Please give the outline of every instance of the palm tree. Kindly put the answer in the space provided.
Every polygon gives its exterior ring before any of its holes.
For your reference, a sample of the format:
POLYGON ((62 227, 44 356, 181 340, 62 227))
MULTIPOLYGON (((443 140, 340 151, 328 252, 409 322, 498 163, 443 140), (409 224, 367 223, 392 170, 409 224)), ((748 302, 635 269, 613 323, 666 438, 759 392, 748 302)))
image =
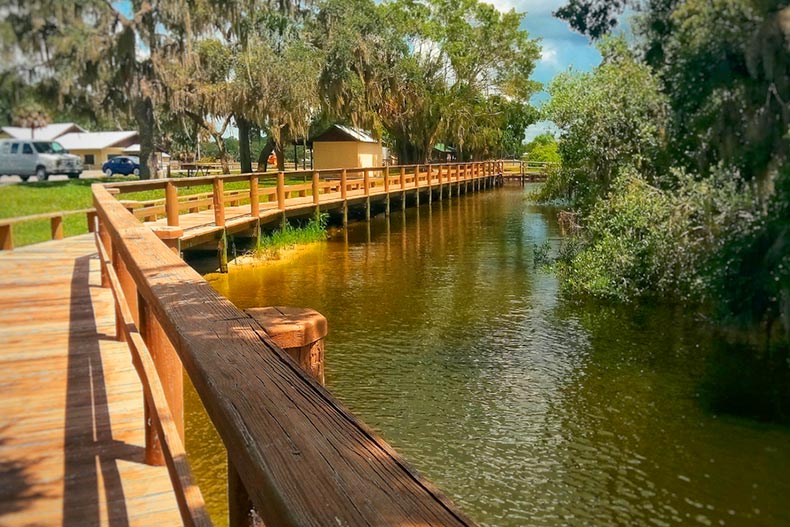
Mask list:
POLYGON ((15 108, 13 115, 13 125, 31 129, 31 139, 35 139, 35 129, 47 126, 50 122, 50 117, 47 111, 41 106, 34 102, 24 102, 15 108))

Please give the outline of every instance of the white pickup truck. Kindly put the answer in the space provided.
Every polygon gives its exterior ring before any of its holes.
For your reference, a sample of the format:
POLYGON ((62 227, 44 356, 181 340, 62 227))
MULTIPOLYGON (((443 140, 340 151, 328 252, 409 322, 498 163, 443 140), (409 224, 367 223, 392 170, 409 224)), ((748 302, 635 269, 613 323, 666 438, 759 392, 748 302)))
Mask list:
POLYGON ((70 178, 77 178, 83 170, 83 166, 80 156, 69 154, 58 142, 15 139, 0 139, 0 175, 18 175, 23 181, 27 181, 30 176, 35 175, 39 181, 45 181, 50 175, 65 174, 70 178))

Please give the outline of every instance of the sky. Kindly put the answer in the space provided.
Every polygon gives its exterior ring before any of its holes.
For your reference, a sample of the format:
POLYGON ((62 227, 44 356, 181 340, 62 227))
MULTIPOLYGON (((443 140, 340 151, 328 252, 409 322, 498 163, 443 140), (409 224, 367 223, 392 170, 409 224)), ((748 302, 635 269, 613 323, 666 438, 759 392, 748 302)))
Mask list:
MULTIPOLYGON (((553 17, 552 12, 566 3, 566 0, 487 0, 503 12, 514 8, 521 13, 527 12, 521 26, 529 32, 531 38, 539 38, 542 49, 542 55, 531 78, 547 86, 557 73, 561 73, 571 67, 578 71, 589 71, 600 63, 601 57, 588 38, 573 31, 566 22, 553 17)), ((532 126, 526 131, 526 141, 530 141, 537 135, 552 128, 551 124, 543 122, 532 126)), ((533 104, 539 105, 548 99, 548 94, 544 91, 534 96, 532 100, 533 104)))

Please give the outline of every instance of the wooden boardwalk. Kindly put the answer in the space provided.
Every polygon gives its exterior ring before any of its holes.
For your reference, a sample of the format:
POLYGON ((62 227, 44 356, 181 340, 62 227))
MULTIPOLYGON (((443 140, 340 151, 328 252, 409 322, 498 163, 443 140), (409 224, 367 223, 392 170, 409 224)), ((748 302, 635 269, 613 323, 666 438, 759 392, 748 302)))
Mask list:
POLYGON ((0 480, 0 524, 4 527, 42 525, 91 526, 182 525, 167 468, 144 465, 143 393, 126 344, 115 340, 115 319, 111 291, 102 287, 93 235, 85 235, 0 253, 0 480))

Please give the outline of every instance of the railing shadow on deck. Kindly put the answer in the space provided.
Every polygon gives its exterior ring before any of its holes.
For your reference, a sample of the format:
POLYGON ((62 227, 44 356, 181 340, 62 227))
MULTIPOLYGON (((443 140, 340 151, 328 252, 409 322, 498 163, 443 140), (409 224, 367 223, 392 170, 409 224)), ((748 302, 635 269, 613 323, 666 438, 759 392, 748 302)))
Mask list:
MULTIPOLYGON (((118 449, 107 450, 107 446, 113 444, 109 407, 100 343, 104 336, 97 331, 90 289, 90 255, 75 259, 71 283, 70 322, 65 413, 63 511, 62 524, 68 527, 101 525, 99 481, 103 482, 103 489, 107 503, 112 503, 107 512, 110 527, 127 527, 129 523, 121 478, 116 462, 118 449)), ((128 444, 124 458, 139 462, 143 462, 142 449, 128 444)))

